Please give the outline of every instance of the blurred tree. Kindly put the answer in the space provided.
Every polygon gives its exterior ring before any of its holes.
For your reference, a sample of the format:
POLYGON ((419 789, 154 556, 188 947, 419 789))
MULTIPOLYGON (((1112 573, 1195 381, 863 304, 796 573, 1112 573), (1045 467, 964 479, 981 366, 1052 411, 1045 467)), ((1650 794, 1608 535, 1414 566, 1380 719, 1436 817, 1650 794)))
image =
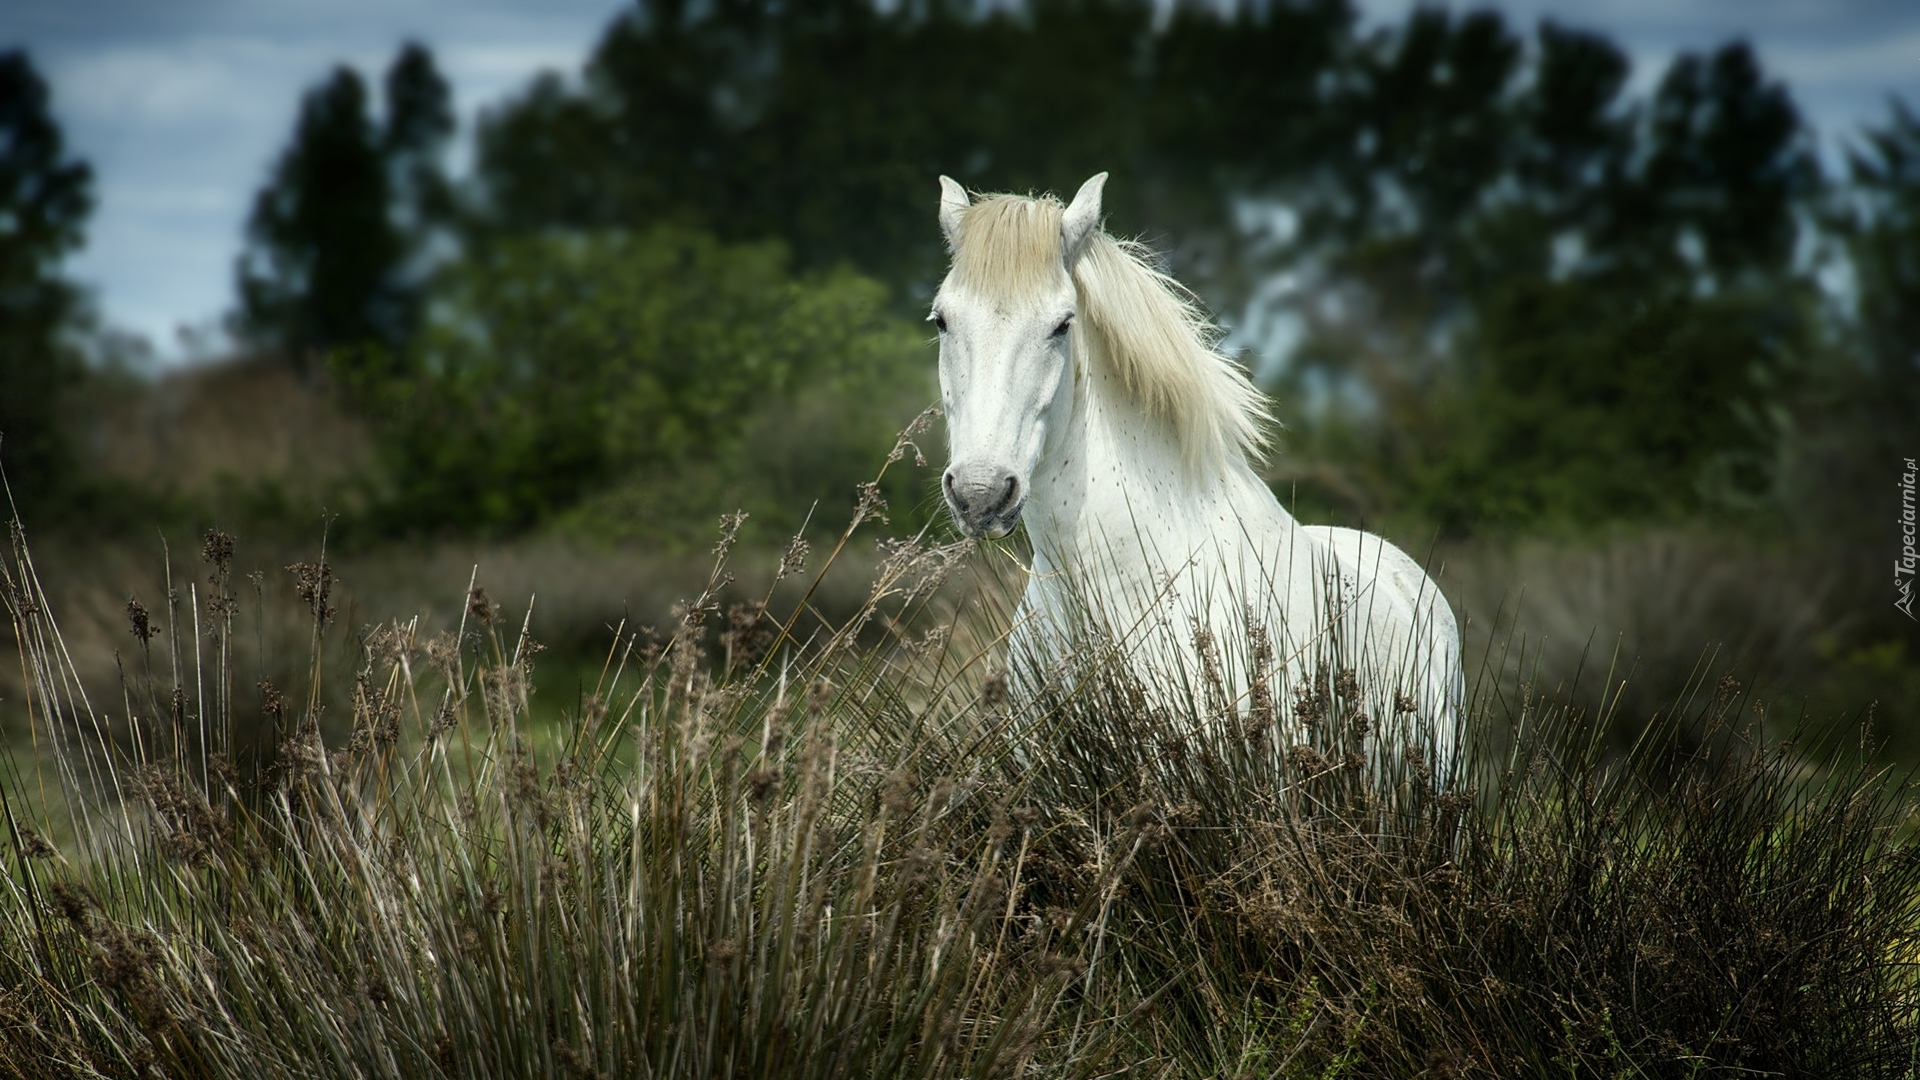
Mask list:
POLYGON ((729 239, 780 238, 808 268, 847 263, 892 282, 917 303, 937 277, 944 251, 930 215, 934 175, 945 172, 981 190, 1070 190, 1092 172, 1112 168, 1128 179, 1109 194, 1113 216, 1173 229, 1175 270, 1234 281, 1236 184, 1267 185, 1316 171, 1341 130, 1320 93, 1353 19, 1345 0, 1245 3, 1226 10, 1181 4, 1162 28, 1146 0, 1043 0, 1012 7, 931 0, 881 6, 866 0, 733 0, 697 5, 678 0, 645 0, 607 30, 577 91, 546 77, 481 125, 478 173, 496 229, 622 227, 664 221, 691 223, 729 239))
POLYGON ((803 268, 851 264, 921 297, 944 258, 929 212, 931 175, 945 171, 978 188, 1066 190, 1099 167, 1121 172, 1109 209, 1115 223, 1152 222, 1174 270, 1225 312, 1255 326, 1276 309, 1305 330, 1284 391, 1322 411, 1293 410, 1294 438, 1336 429, 1370 507, 1438 513, 1455 529, 1526 527, 1546 516, 1587 523, 1615 514, 1659 516, 1753 499, 1770 484, 1781 413, 1816 334, 1817 290, 1797 255, 1821 180, 1792 100, 1742 43, 1676 60, 1646 103, 1626 100, 1627 57, 1606 38, 1544 22, 1529 39, 1495 13, 1418 8, 1401 24, 1361 37, 1348 0, 1178 4, 1161 16, 1145 0, 1035 0, 1015 5, 849 0, 646 0, 608 29, 577 88, 548 77, 484 121, 476 176, 490 214, 474 236, 686 222, 731 241, 780 237, 803 268), (1646 363, 1694 421, 1676 428, 1621 386, 1606 392, 1585 363, 1646 363), (1613 464, 1620 475, 1546 498, 1558 476, 1613 464), (1609 438, 1535 442, 1555 419, 1609 438), (1608 460, 1613 438, 1645 440, 1646 453, 1608 460), (1494 478, 1492 462, 1528 477, 1494 478))
POLYGON ((290 147, 281 156, 270 184, 258 194, 248 225, 248 246, 239 263, 240 328, 249 336, 281 346, 304 368, 309 354, 340 347, 374 344, 388 351, 357 349, 354 355, 370 361, 404 345, 418 324, 432 243, 453 215, 454 202, 440 158, 453 127, 449 88, 423 46, 407 44, 387 74, 385 125, 377 130, 369 115, 367 87, 358 73, 342 66, 305 98, 290 147))
POLYGON ((450 84, 437 70, 430 52, 419 43, 406 43, 387 73, 385 84, 386 119, 381 141, 390 194, 389 217, 399 235, 403 248, 399 262, 389 273, 387 285, 400 305, 401 339, 411 338, 421 319, 429 277, 437 264, 450 254, 461 209, 445 169, 445 152, 456 127, 450 84))
POLYGON ((1620 193, 1620 204, 1598 246, 1629 248, 1639 257, 1622 259, 1622 270, 1674 274, 1671 259, 1683 259, 1685 275, 1711 288, 1777 283, 1791 274, 1799 214, 1818 190, 1820 178, 1810 138, 1784 85, 1766 80, 1750 47, 1743 42, 1727 45, 1706 58, 1684 53, 1671 65, 1651 103, 1645 162, 1620 193))
MULTIPOLYGON (((903 417, 896 415, 903 380, 914 385, 906 415, 932 395, 925 367, 912 363, 923 336, 887 313, 884 289, 850 273, 794 278, 777 243, 727 247, 700 233, 664 227, 637 235, 612 232, 506 240, 453 269, 441 295, 443 316, 430 323, 394 375, 349 368, 344 373, 382 421, 394 527, 513 529, 529 525, 627 476, 642 484, 618 500, 639 523, 662 508, 646 489, 673 488, 679 474, 739 461, 751 431, 767 432, 767 419, 822 388, 834 406, 831 426, 806 433, 817 462, 823 445, 850 438, 860 443, 858 474, 812 475, 812 499, 850 497, 853 483, 871 472, 903 417)), ((730 505, 692 506, 703 528, 730 505)), ((803 511, 808 501, 797 491, 781 502, 788 514, 803 511)))
POLYGON ((390 187, 368 114, 366 87, 357 72, 343 66, 304 99, 292 144, 278 162, 272 182, 258 194, 248 225, 249 250, 242 257, 238 275, 246 330, 285 347, 303 367, 308 352, 364 341, 398 342, 400 312, 386 280, 402 256, 403 245, 388 212, 390 187))
POLYGON ((1494 14, 1457 19, 1430 9, 1372 47, 1359 111, 1362 152, 1352 161, 1346 224, 1321 243, 1319 304, 1305 309, 1310 335, 1294 377, 1297 391, 1316 370, 1364 388, 1344 425, 1367 507, 1412 510, 1454 532, 1676 516, 1766 499, 1777 479, 1782 404, 1801 376, 1816 333, 1817 292, 1808 269, 1794 261, 1800 220, 1820 193, 1807 135, 1783 88, 1765 79, 1744 44, 1677 60, 1644 112, 1622 102, 1626 58, 1606 40, 1542 23, 1528 67, 1494 14))
POLYGON ((82 373, 81 361, 73 344, 64 337, 81 310, 76 289, 57 275, 61 259, 82 244, 84 223, 93 206, 91 167, 66 156, 61 131, 50 110, 48 88, 24 51, 0 52, 0 459, 17 499, 33 503, 54 492, 71 465, 69 446, 58 418, 61 394, 82 373))
POLYGON ((1337 184, 1305 211, 1322 222, 1304 235, 1309 245, 1280 253, 1284 261, 1314 267, 1320 307, 1305 312, 1318 338, 1303 360, 1363 382, 1388 398, 1419 389, 1450 354, 1446 337, 1460 320, 1479 267, 1490 262, 1496 271, 1514 258, 1514 251, 1483 252, 1496 231, 1491 227, 1514 208, 1515 120, 1509 89, 1520 70, 1521 46, 1496 12, 1480 12, 1458 19, 1444 9, 1420 8, 1399 33, 1379 35, 1354 61, 1355 89, 1346 109, 1354 149, 1337 167, 1337 184))
MULTIPOLYGON (((1857 282, 1859 322, 1872 369, 1905 392, 1898 395, 1911 404, 1915 390, 1920 388, 1920 118, 1904 101, 1893 100, 1887 125, 1865 132, 1865 144, 1851 155, 1850 166, 1858 200, 1848 233, 1849 247, 1857 282)), ((1909 421, 1920 422, 1920 413, 1908 413, 1909 421)))
POLYGON ((1766 372, 1787 366, 1776 354, 1797 316, 1791 305, 1773 308, 1717 297, 1619 298, 1572 282, 1518 282, 1483 307, 1464 345, 1477 362, 1433 407, 1422 455, 1414 455, 1407 489, 1420 515, 1452 533, 1517 530, 1544 525, 1591 527, 1622 520, 1677 519, 1739 496, 1764 497, 1771 483, 1772 432, 1760 412, 1770 400, 1766 372))
POLYGON ((408 42, 387 72, 385 87, 387 114, 381 144, 393 188, 398 226, 417 244, 430 229, 447 224, 456 215, 457 207, 444 164, 445 149, 456 128, 450 85, 437 69, 430 52, 421 44, 408 42))
POLYGON ((1834 320, 1838 330, 1818 353, 1821 364, 1795 414, 1798 423, 1793 458, 1795 516, 1810 528, 1842 534, 1855 541, 1861 562, 1860 575, 1876 593, 1883 587, 1886 547, 1897 516, 1888 512, 1888 477, 1920 448, 1913 436, 1920 427, 1920 119, 1909 105, 1894 99, 1884 124, 1866 130, 1848 157, 1851 185, 1839 192, 1826 221, 1839 239, 1850 284, 1834 320))

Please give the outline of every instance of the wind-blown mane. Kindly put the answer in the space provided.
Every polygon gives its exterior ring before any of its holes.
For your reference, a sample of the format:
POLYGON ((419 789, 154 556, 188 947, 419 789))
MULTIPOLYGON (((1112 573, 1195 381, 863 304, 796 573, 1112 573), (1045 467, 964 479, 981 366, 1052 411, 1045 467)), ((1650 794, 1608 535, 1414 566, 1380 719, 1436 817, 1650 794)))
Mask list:
MULTIPOLYGON (((1170 424, 1190 467, 1256 458, 1266 448, 1266 429, 1273 421, 1264 398, 1237 363, 1217 350, 1220 332, 1186 288, 1151 266, 1151 252, 1142 244, 1119 240, 1095 228, 1072 267, 1081 313, 1074 330, 1076 352, 1091 366, 1105 365, 1144 413, 1170 424)), ((953 283, 987 299, 1028 295, 1051 286, 1062 266, 1061 235, 1062 204, 1050 197, 982 196, 967 207, 954 248, 953 283)))

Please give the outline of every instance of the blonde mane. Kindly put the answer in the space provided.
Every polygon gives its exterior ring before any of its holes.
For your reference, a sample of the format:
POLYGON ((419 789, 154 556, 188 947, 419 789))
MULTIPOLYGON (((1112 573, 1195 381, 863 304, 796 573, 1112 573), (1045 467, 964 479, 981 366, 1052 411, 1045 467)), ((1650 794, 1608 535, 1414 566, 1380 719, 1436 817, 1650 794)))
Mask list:
MULTIPOLYGON (((1080 313, 1074 328, 1076 356, 1112 371, 1137 407, 1170 426, 1190 467, 1258 457, 1266 448, 1266 428, 1274 421, 1264 398, 1239 365, 1216 348, 1221 333, 1185 287, 1151 266, 1151 252, 1143 244, 1118 240, 1095 228, 1072 266, 1080 313)), ((990 300, 1014 300, 1052 287, 1062 270, 1061 231, 1063 205, 1053 198, 990 195, 977 198, 964 212, 955 244, 952 279, 956 285, 990 300)))

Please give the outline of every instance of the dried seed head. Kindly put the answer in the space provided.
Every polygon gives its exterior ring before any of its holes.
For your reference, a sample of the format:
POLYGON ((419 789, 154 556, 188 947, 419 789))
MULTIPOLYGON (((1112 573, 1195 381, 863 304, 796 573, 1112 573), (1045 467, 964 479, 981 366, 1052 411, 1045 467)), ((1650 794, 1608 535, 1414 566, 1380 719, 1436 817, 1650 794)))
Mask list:
POLYGON ((780 773, 777 767, 769 766, 750 772, 746 778, 750 795, 755 803, 765 803, 777 788, 780 778, 780 773))
POLYGON ((922 881, 932 879, 945 861, 941 853, 931 848, 921 845, 914 848, 906 855, 903 876, 909 882, 922 881))
POLYGON ((153 631, 149 612, 136 598, 130 597, 126 606, 126 613, 129 619, 131 632, 144 646, 150 641, 153 631))
POLYGON ((1003 843, 1012 836, 1014 829, 1011 819, 1003 809, 995 809, 987 834, 989 842, 996 845, 1003 843))
POLYGON ((1224 713, 1228 708, 1226 687, 1215 637, 1210 628, 1196 617, 1191 623, 1193 648, 1201 663, 1204 690, 1206 695, 1209 712, 1217 716, 1224 713))
POLYGON ((228 570, 234 551, 234 538, 228 534, 210 529, 204 536, 202 555, 203 560, 214 565, 217 572, 228 570))
POLYGON ((949 809, 954 802, 956 786, 953 780, 949 777, 941 777, 936 780, 932 789, 928 803, 930 809, 936 813, 949 809))
POLYGON ((1296 720, 1308 731, 1313 730, 1324 717, 1324 707, 1321 699, 1306 686, 1300 686, 1295 689, 1295 699, 1293 710, 1296 720))
POLYGON ((896 441, 886 460, 889 465, 903 459, 908 448, 912 450, 916 466, 925 467, 927 462, 923 452, 914 440, 920 435, 930 429, 932 420, 940 415, 939 405, 930 406, 915 417, 899 434, 896 441))
POLYGON ((740 529, 749 516, 744 510, 736 510, 731 513, 722 515, 718 521, 719 536, 713 551, 717 559, 724 560, 731 551, 736 542, 740 529))
POLYGON ((951 628, 946 625, 935 625, 924 632, 919 641, 911 644, 909 648, 913 654, 922 657, 929 656, 939 651, 947 642, 951 635, 951 628))
POLYGON ((234 541, 232 535, 210 529, 205 535, 202 553, 203 560, 213 565, 213 571, 207 579, 213 588, 207 599, 208 611, 213 614, 230 616, 238 612, 237 600, 231 589, 231 563, 234 550, 234 541))
POLYGON ((29 826, 20 825, 21 852, 28 859, 46 859, 56 857, 58 853, 54 847, 29 826))
POLYGON ((1264 675, 1270 670, 1274 659, 1270 632, 1253 605, 1249 604, 1244 609, 1243 618, 1248 640, 1249 655, 1255 674, 1264 675))
POLYGON ((882 807, 891 814, 899 816, 909 813, 914 809, 913 789, 917 783, 918 778, 910 769, 900 768, 890 775, 888 784, 882 795, 882 807))
POLYGON ((491 601, 483 587, 475 585, 470 591, 468 599, 468 615, 482 625, 492 625, 498 611, 498 606, 491 601))
POLYGON ((1287 752, 1287 759, 1296 771, 1306 774, 1315 775, 1326 771, 1328 767, 1326 760, 1317 749, 1310 745, 1302 743, 1290 747, 1287 752))
POLYGON ((1739 691, 1741 683, 1730 673, 1725 673, 1717 683, 1717 698, 1722 701, 1726 700, 1739 691))
POLYGON ((767 614, 764 603, 754 602, 736 602, 730 605, 726 614, 726 627, 719 636, 720 645, 727 650, 733 663, 752 664, 759 661, 778 637, 779 627, 767 614))
POLYGON ((998 708, 1005 705, 1009 699, 1009 691, 1006 673, 1002 670, 996 669, 988 674, 981 686, 981 702, 991 708, 998 708))
POLYGON ((887 515, 888 507, 886 499, 882 496, 877 482, 868 481, 858 484, 856 489, 858 497, 852 523, 856 526, 870 517, 884 523, 890 522, 887 515))
POLYGON ((296 592, 300 599, 307 604, 317 624, 324 625, 336 612, 330 601, 331 591, 334 581, 330 565, 324 562, 296 562, 287 566, 285 570, 295 576, 296 592))
POLYGON ((93 901, 80 888, 61 881, 55 881, 50 884, 48 892, 55 906, 62 916, 75 926, 83 930, 87 929, 93 901))
POLYGON ((803 572, 810 549, 810 543, 799 535, 794 535, 782 555, 776 576, 778 580, 803 572))
POLYGON ((1340 700, 1351 703, 1359 699, 1360 693, 1356 672, 1349 668, 1339 670, 1334 682, 1334 693, 1340 700))
POLYGON ((445 631, 424 643, 422 652, 427 662, 450 684, 455 683, 460 664, 460 647, 458 639, 452 631, 445 631))
POLYGON ((262 700, 261 710, 264 717, 272 721, 277 725, 286 719, 288 708, 287 703, 282 693, 268 680, 262 679, 257 684, 262 700))
POLYGON ((450 697, 442 702, 433 719, 429 724, 425 736, 428 742, 432 742, 457 726, 458 714, 450 697))

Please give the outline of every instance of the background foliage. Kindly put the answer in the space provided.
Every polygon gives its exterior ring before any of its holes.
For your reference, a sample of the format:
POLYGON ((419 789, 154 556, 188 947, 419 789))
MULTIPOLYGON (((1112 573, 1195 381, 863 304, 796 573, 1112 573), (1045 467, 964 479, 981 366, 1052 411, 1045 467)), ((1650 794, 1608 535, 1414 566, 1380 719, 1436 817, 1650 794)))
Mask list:
POLYGON ((84 222, 92 207, 92 173, 87 164, 70 159, 49 106, 48 88, 23 51, 0 52, 0 445, 23 497, 51 499, 72 462, 56 410, 63 394, 80 375, 79 355, 65 334, 82 316, 77 290, 58 276, 58 261, 82 242, 84 222))
POLYGON ((640 233, 548 234, 505 240, 450 268, 441 285, 436 318, 414 342, 392 357, 370 348, 336 356, 342 381, 380 423, 392 490, 383 503, 415 528, 522 529, 598 495, 598 523, 619 530, 660 532, 659 517, 710 524, 706 506, 683 506, 685 471, 706 472, 791 534, 809 497, 791 483, 810 466, 844 477, 843 460, 871 472, 874 447, 884 447, 895 430, 873 406, 914 406, 927 392, 916 336, 886 309, 884 290, 848 271, 794 276, 778 243, 724 246, 707 235, 667 226, 640 233), (806 448, 780 466, 760 443, 805 420, 821 420, 806 448), (837 404, 851 416, 817 415, 820 402, 837 404), (817 413, 795 421, 793 409, 817 413))
MULTIPOLYGON (((1741 41, 1678 57, 1639 94, 1621 46, 1579 26, 1425 7, 1369 31, 1346 0, 1282 0, 1157 8, 1143 0, 1036 0, 1015 4, 643 0, 615 17, 576 73, 545 75, 481 114, 471 168, 456 176, 445 161, 456 111, 426 44, 406 44, 379 79, 342 67, 316 84, 256 205, 236 272, 236 321, 258 364, 292 371, 304 393, 342 411, 355 444, 257 456, 339 463, 292 477, 233 462, 206 484, 124 485, 76 521, 222 523, 306 533, 324 506, 342 539, 512 537, 553 530, 691 549, 717 514, 745 506, 764 539, 849 505, 886 438, 931 398, 931 352, 911 343, 944 256, 930 210, 936 173, 984 190, 1069 190, 1092 171, 1110 168, 1109 228, 1146 236, 1228 325, 1288 424, 1267 478, 1304 519, 1368 525, 1457 566, 1484 565, 1540 541, 1589 552, 1593 580, 1661 564, 1665 552, 1769 568, 1766 596, 1701 603, 1741 625, 1790 609, 1797 643, 1745 657, 1801 680, 1841 670, 1860 700, 1920 701, 1920 627, 1894 612, 1887 565, 1897 549, 1898 477, 1920 404, 1920 122, 1903 102, 1845 141, 1844 166, 1825 164, 1787 86, 1741 41)), ((85 314, 57 272, 85 217, 85 166, 66 161, 27 58, 10 59, 8 169, 62 181, 10 189, 11 222, 60 205, 10 278, 7 325, 32 344, 6 352, 8 459, 27 506, 49 506, 51 461, 129 459, 120 430, 48 419, 139 393, 82 374, 73 341, 85 314)), ((936 520, 927 484, 897 469, 887 496, 902 529, 936 520)))
POLYGON ((151 381, 129 377, 58 264, 82 239, 91 173, 64 151, 45 86, 23 53, 0 54, 0 431, 17 517, 56 536, 30 553, 18 526, 0 556, 0 592, 22 663, 0 671, 0 852, 0 1076, 55 1059, 75 1075, 424 1074, 687 1072, 1102 1075, 1146 1064, 1169 1076, 1914 1075, 1914 859, 1910 791, 1885 785, 1872 751, 1920 759, 1920 631, 1891 607, 1900 465, 1920 444, 1920 119, 1901 101, 1826 168, 1788 90, 1743 43, 1680 57, 1638 97, 1622 49, 1599 33, 1426 8, 1367 32, 1346 0, 1155 5, 1139 0, 643 0, 613 21, 576 76, 547 75, 484 113, 468 173, 447 170, 454 104, 425 44, 405 45, 380 82, 342 66, 311 91, 253 212, 235 272, 240 358, 151 381), (1272 699, 1240 716, 1156 707, 1092 653, 1031 702, 1009 698, 998 599, 990 559, 897 536, 941 523, 929 476, 891 437, 935 395, 920 316, 944 258, 932 213, 936 173, 980 189, 1063 190, 1109 168, 1109 229, 1146 236, 1221 317, 1288 422, 1267 479, 1304 520, 1368 525, 1427 558, 1467 625, 1474 750, 1439 777, 1415 719, 1360 713, 1329 665, 1276 702, 1300 722, 1285 746, 1272 699), (510 618, 477 582, 532 605, 510 618))

